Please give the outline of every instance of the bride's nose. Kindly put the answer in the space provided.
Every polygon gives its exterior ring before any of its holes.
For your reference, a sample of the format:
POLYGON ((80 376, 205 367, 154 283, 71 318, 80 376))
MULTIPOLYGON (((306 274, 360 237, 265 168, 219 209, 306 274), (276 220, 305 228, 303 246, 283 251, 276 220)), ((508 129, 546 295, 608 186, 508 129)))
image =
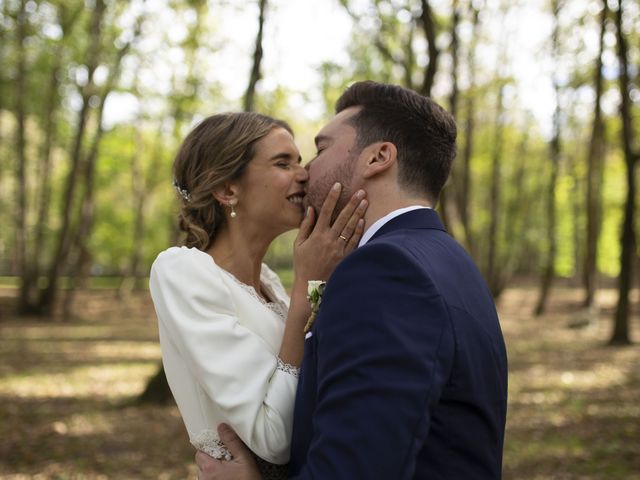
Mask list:
POLYGON ((308 170, 303 167, 304 166, 299 165, 296 174, 296 180, 300 183, 306 183, 309 179, 309 174, 308 170))

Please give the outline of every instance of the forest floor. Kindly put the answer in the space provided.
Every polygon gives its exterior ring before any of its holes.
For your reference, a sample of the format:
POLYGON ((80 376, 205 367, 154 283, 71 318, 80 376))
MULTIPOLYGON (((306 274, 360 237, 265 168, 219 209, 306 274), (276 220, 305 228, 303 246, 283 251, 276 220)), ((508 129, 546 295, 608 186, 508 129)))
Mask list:
MULTIPOLYGON (((18 319, 10 315, 15 288, 0 289, 0 479, 170 479, 195 478, 193 453, 175 406, 135 406, 132 401, 158 366, 160 356, 153 308, 146 292, 139 292, 122 301, 112 290, 96 290, 79 294, 76 305, 77 317, 70 321, 18 319)), ((498 306, 509 353, 510 369, 510 396, 504 460, 504 480, 573 479, 640 479, 640 345, 613 348, 605 345, 610 332, 615 291, 607 289, 600 292, 601 322, 582 329, 568 328, 569 323, 579 320, 582 313, 578 308, 580 292, 568 285, 558 286, 551 295, 547 314, 536 319, 530 315, 537 295, 534 286, 524 284, 503 293, 498 306)), ((640 343, 640 312, 635 308, 633 338, 640 343)), ((640 292, 634 290, 634 305, 639 305, 640 292)))

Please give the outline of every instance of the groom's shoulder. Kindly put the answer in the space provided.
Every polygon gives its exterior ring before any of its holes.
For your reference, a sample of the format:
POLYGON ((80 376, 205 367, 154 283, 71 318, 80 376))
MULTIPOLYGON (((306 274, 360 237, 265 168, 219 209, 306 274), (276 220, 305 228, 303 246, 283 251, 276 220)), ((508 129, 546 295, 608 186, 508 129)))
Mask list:
POLYGON ((336 278, 373 281, 373 276, 383 275, 401 270, 407 273, 417 269, 417 264, 416 259, 409 250, 400 243, 396 243, 392 241, 380 240, 375 240, 361 246, 349 254, 337 267, 332 276, 336 278))

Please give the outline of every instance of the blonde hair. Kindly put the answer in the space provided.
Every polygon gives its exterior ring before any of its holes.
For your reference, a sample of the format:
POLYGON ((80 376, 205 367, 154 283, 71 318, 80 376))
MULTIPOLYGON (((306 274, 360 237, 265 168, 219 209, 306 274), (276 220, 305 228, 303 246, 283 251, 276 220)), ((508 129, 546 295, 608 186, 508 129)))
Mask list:
POLYGON ((213 196, 213 192, 230 182, 240 179, 255 153, 255 144, 275 128, 284 128, 293 135, 292 130, 286 122, 253 112, 219 114, 208 117, 201 122, 187 135, 178 152, 173 165, 174 183, 180 194, 181 210, 179 217, 179 228, 186 233, 185 245, 203 250, 208 249, 213 241, 216 231, 226 222, 223 207, 213 196))

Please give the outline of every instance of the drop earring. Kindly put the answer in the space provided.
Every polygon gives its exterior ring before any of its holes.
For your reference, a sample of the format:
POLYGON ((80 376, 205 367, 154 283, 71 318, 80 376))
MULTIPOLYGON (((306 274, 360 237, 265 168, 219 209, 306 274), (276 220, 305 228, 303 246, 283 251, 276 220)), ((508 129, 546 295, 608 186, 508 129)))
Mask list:
POLYGON ((229 204, 231 209, 230 217, 232 218, 236 218, 237 216, 237 214, 235 210, 235 205, 237 204, 237 200, 235 199, 231 200, 230 200, 229 204))

